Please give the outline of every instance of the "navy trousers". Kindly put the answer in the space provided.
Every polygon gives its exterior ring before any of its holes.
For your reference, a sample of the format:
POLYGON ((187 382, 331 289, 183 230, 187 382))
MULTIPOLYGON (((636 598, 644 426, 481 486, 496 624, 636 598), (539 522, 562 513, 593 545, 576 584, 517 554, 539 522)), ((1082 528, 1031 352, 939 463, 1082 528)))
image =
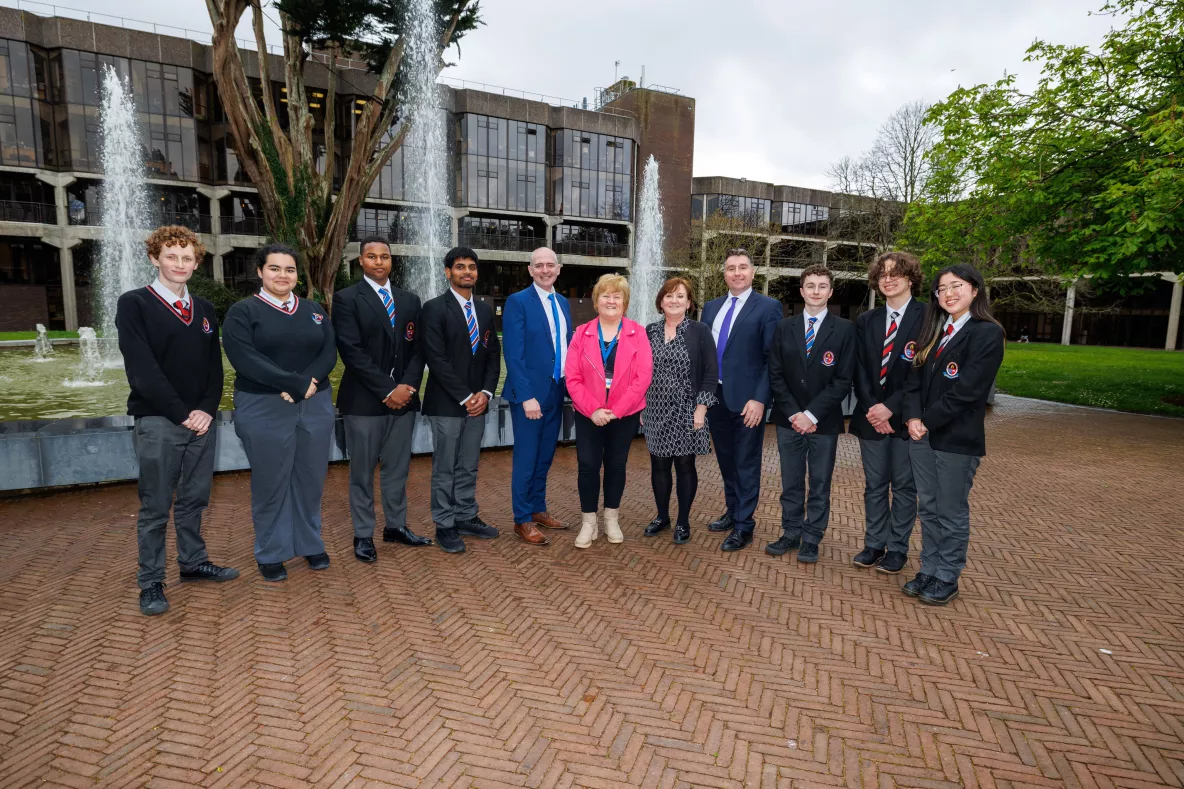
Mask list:
POLYGON ((708 422, 724 484, 727 510, 733 517, 736 529, 743 533, 751 534, 755 528, 754 514, 759 496, 765 424, 764 419, 754 428, 746 427, 740 412, 731 411, 721 403, 708 409, 708 422))
POLYGON ((782 481, 781 505, 783 533, 790 538, 800 536, 803 543, 819 545, 829 524, 831 482, 836 457, 838 436, 815 433, 803 435, 790 428, 778 426, 777 433, 782 481), (806 486, 807 475, 809 479, 808 497, 806 486))
POLYGON ((562 422, 564 386, 552 381, 546 394, 537 398, 542 411, 541 419, 527 419, 521 403, 512 403, 510 407, 514 440, 512 462, 512 505, 515 524, 530 522, 533 514, 547 511, 546 490, 548 473, 553 461, 562 422))
POLYGON ((910 440, 893 436, 879 440, 860 440, 861 455, 865 478, 865 491, 864 495, 866 519, 865 547, 884 550, 908 555, 910 539, 917 513, 917 492, 910 455, 910 440))

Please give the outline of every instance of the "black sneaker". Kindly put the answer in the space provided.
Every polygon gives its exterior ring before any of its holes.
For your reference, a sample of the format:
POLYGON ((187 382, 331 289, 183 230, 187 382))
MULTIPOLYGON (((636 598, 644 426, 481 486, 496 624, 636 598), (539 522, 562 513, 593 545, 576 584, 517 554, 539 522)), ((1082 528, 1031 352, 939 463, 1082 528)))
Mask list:
POLYGON ((819 557, 819 545, 814 543, 807 543, 803 542, 797 555, 797 561, 804 563, 814 563, 818 561, 819 557))
POLYGON ((690 538, 690 528, 689 523, 678 523, 675 527, 673 533, 673 542, 676 544, 684 544, 688 542, 690 538))
POLYGON ((921 602, 929 605, 940 606, 946 605, 959 595, 958 582, 947 582, 936 579, 920 593, 918 598, 921 602))
POLYGON ((265 581, 274 582, 279 582, 287 579, 287 573, 284 564, 282 563, 258 563, 258 568, 265 581))
POLYGON ((180 570, 180 581, 197 581, 204 580, 222 582, 240 577, 237 569, 221 567, 207 561, 190 570, 180 570))
POLYGON ((668 519, 656 518, 645 527, 643 534, 648 537, 655 536, 666 529, 670 528, 670 522, 668 519))
POLYGON ((900 573, 907 566, 908 560, 907 554, 898 552, 888 552, 879 563, 877 567, 877 572, 892 575, 900 573))
POLYGON ((140 593, 139 602, 141 613, 147 616, 159 615, 168 611, 170 607, 164 593, 164 583, 157 582, 152 584, 146 589, 142 589, 140 593))
POLYGON ((729 531, 734 527, 735 523, 734 516, 729 512, 727 512, 719 518, 711 522, 707 527, 709 531, 716 532, 729 531))
POLYGON ((926 590, 929 586, 937 580, 934 576, 918 573, 915 577, 904 585, 901 590, 906 596, 913 597, 917 597, 926 590))
POLYGON ((462 553, 466 550, 465 545, 458 529, 454 527, 450 528, 436 526, 436 542, 443 551, 450 553, 462 553))
POLYGON ((311 570, 318 571, 326 569, 330 566, 330 556, 323 552, 318 554, 305 557, 311 570))
POLYGON ((793 537, 783 534, 778 540, 766 546, 765 551, 768 555, 776 556, 780 556, 790 551, 799 549, 801 543, 800 536, 793 537))
POLYGON ((886 553, 885 549, 874 549, 866 546, 862 551, 853 558, 852 562, 854 566, 862 568, 869 568, 877 565, 885 557, 886 553))
POLYGON ((467 522, 456 522, 455 527, 457 532, 463 535, 473 536, 483 539, 493 539, 499 536, 500 533, 498 529, 486 523, 478 516, 467 522))

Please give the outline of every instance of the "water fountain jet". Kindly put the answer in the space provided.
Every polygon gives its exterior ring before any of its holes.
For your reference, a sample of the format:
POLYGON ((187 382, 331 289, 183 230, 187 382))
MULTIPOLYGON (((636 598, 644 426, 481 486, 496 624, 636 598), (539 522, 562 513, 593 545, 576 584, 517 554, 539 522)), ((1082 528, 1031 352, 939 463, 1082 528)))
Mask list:
POLYGON ((50 361, 53 354, 52 345, 48 339, 46 327, 42 324, 38 323, 36 326, 37 335, 34 346, 34 361, 41 362, 45 362, 50 361))
POLYGON ((665 277, 663 270, 664 250, 664 235, 659 178, 659 164, 652 154, 645 164, 642 186, 638 202, 638 212, 634 260, 631 273, 631 286, 630 311, 634 320, 645 325, 661 317, 653 304, 665 277))

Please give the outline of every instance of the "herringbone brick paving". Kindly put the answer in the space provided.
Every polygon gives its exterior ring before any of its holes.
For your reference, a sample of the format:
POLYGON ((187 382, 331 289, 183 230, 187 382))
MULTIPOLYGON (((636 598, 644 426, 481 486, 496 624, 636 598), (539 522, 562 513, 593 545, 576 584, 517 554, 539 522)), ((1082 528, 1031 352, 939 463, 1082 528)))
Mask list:
MULTIPOLYGON (((974 486, 972 547, 961 598, 945 610, 923 607, 897 591, 909 574, 890 579, 849 565, 862 539, 862 478, 855 439, 841 439, 830 528, 817 566, 768 557, 760 549, 777 531, 779 476, 774 434, 767 436, 757 545, 739 554, 723 554, 703 525, 721 508, 722 491, 713 458, 700 459, 701 486, 690 545, 639 536, 652 511, 644 443, 634 444, 625 504, 626 543, 575 550, 568 530, 547 550, 524 546, 510 531, 508 451, 485 453, 479 481, 483 515, 504 528, 496 541, 471 540, 464 556, 383 544, 375 567, 353 561, 344 466, 331 468, 325 499, 325 534, 334 565, 321 574, 293 561, 286 584, 263 583, 252 565, 247 475, 218 476, 205 530, 212 557, 243 569, 243 578, 224 585, 172 585, 167 616, 141 617, 134 592, 136 487, 129 484, 0 502, 0 786, 219 787, 505 786, 554 787, 1122 787, 1184 785, 1184 558, 1183 422, 1002 399, 989 418, 989 452, 974 486)), ((574 450, 561 448, 552 475, 552 511, 577 521, 574 450)), ((412 522, 426 532, 429 461, 416 459, 410 476, 412 522)))

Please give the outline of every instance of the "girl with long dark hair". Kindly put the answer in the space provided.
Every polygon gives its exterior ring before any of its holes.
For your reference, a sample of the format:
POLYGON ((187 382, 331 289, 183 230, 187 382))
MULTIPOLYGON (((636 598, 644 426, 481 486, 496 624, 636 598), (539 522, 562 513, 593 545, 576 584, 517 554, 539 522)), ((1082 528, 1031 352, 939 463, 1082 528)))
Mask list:
POLYGON ((918 510, 922 527, 921 571, 901 591, 930 605, 945 605, 957 596, 960 574, 965 566, 970 532, 969 494, 982 456, 986 454, 984 422, 987 399, 1003 358, 1006 333, 990 312, 987 291, 982 275, 970 265, 956 264, 940 270, 932 281, 930 298, 917 344, 918 350, 906 384, 904 414, 910 437, 910 456, 918 497, 918 510))

